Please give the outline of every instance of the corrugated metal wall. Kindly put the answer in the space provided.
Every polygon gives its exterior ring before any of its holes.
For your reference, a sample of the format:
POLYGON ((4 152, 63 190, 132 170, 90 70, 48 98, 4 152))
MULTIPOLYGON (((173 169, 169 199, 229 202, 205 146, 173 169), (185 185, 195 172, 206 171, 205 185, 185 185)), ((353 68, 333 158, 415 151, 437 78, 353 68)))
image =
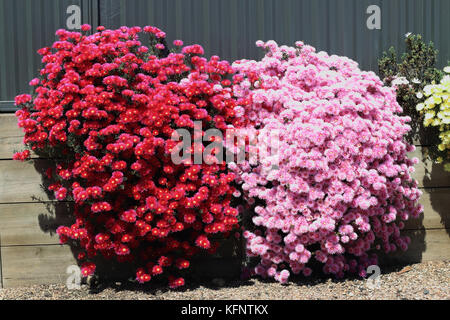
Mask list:
POLYGON ((18 93, 28 93, 30 89, 28 82, 37 75, 41 66, 40 57, 36 52, 39 48, 51 45, 56 38, 55 31, 61 28, 66 28, 66 21, 69 15, 65 12, 70 5, 78 5, 81 9, 81 21, 88 23, 98 23, 98 0, 0 0, 0 110, 9 110, 13 109, 12 101, 18 93))
POLYGON ((261 51, 253 45, 257 39, 266 40, 273 39, 282 44, 292 44, 297 40, 301 40, 321 50, 340 55, 345 55, 358 61, 363 69, 377 71, 377 60, 383 51, 392 46, 404 50, 404 34, 409 32, 422 34, 426 41, 432 41, 440 52, 438 64, 442 68, 450 59, 450 18, 450 0, 444 0, 77 0, 0 0, 0 101, 12 100, 15 94, 28 91, 28 81, 32 78, 39 66, 39 58, 35 52, 39 48, 53 42, 55 29, 65 26, 67 5, 78 4, 83 9, 82 23, 100 24, 110 28, 126 25, 155 25, 166 31, 169 39, 183 39, 186 44, 198 43, 203 45, 208 55, 216 54, 225 59, 261 58, 261 51), (381 9, 381 30, 369 30, 366 26, 366 21, 369 16, 366 12, 369 5, 378 5, 381 9))

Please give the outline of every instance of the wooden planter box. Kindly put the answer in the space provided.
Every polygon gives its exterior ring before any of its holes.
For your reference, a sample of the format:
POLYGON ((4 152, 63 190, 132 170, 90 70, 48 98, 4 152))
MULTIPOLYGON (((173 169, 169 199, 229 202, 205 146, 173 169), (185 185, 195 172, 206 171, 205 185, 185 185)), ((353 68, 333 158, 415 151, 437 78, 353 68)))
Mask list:
MULTIPOLYGON (((22 286, 35 284, 65 282, 67 278, 66 268, 76 262, 68 245, 60 245, 58 238, 54 231, 56 227, 67 220, 66 210, 70 210, 70 203, 56 203, 50 200, 41 187, 41 175, 37 172, 49 164, 43 159, 34 158, 33 163, 24 163, 12 160, 13 152, 21 150, 23 136, 13 114, 0 114, 0 280, 0 286, 7 287, 22 286)), ((405 233, 412 237, 412 242, 407 252, 383 258, 383 264, 403 264, 431 260, 450 260, 450 173, 444 171, 441 165, 421 162, 416 165, 414 176, 419 182, 424 193, 421 199, 426 211, 421 219, 408 221, 405 233)), ((222 256, 210 259, 199 265, 196 272, 209 277, 239 277, 240 258, 225 246, 222 256)), ((421 159, 422 146, 418 146, 413 155, 421 159)))

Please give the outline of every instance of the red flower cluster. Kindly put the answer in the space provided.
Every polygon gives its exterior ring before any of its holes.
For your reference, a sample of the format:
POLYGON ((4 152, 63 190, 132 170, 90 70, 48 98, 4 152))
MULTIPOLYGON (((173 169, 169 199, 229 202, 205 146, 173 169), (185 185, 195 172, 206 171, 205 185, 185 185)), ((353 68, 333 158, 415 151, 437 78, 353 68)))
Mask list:
MULTIPOLYGON (((176 143, 170 139, 174 130, 181 127, 193 131, 193 121, 201 121, 203 130, 211 128, 225 129, 230 125, 238 126, 240 120, 236 118, 234 109, 240 101, 232 96, 231 66, 217 57, 208 60, 201 56, 204 50, 198 45, 183 47, 180 53, 168 51, 165 42, 165 33, 154 27, 142 28, 150 37, 149 47, 142 45, 138 35, 142 31, 140 27, 122 27, 117 30, 108 30, 100 26, 93 35, 63 30, 55 32, 59 38, 51 47, 39 49, 44 65, 39 77, 29 83, 35 87, 33 96, 23 95, 16 97, 18 123, 25 133, 24 144, 33 150, 56 159, 56 167, 46 173, 52 182, 49 188, 58 200, 74 200, 76 221, 72 226, 60 226, 57 231, 62 243, 72 240, 77 240, 83 249, 77 256, 82 262, 82 274, 86 276, 95 272, 95 264, 89 261, 99 254, 108 259, 113 258, 120 262, 132 262, 136 264, 136 279, 143 283, 164 272, 168 271, 170 288, 184 285, 184 279, 174 275, 179 270, 189 268, 190 258, 202 249, 214 250, 218 246, 210 238, 210 234, 220 232, 228 234, 238 223, 236 210, 232 203, 234 175, 226 170, 226 164, 173 164, 170 154, 176 143)), ((30 156, 27 149, 14 157, 23 160, 30 156)), ((91 26, 83 26, 83 31, 89 31, 91 26)), ((176 46, 181 47, 182 41, 176 41, 176 46)))

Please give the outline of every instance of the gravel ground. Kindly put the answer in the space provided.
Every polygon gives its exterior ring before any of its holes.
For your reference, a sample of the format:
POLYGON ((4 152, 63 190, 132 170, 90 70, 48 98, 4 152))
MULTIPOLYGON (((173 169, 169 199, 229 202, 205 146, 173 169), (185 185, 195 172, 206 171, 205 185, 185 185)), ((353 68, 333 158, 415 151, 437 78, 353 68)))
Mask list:
POLYGON ((450 300, 450 261, 433 261, 408 266, 384 273, 380 277, 379 288, 369 289, 366 280, 358 279, 335 280, 329 279, 303 279, 283 285, 272 281, 264 281, 256 279, 245 281, 224 282, 220 279, 201 285, 192 285, 180 290, 168 290, 159 288, 143 289, 137 285, 129 284, 112 283, 100 288, 89 288, 86 284, 77 290, 69 290, 61 284, 14 288, 0 289, 0 300, 7 299, 73 299, 77 300, 106 299, 133 300, 175 300, 179 299, 194 300, 226 299, 235 300, 269 299, 269 300, 290 299, 298 300, 303 299, 311 300, 324 299, 418 299, 441 299, 450 300))

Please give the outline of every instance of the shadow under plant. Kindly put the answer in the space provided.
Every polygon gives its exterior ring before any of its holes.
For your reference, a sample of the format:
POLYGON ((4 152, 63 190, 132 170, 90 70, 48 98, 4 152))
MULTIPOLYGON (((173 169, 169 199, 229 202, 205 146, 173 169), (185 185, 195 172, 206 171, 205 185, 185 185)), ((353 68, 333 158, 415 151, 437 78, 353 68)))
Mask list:
MULTIPOLYGON (((193 260, 186 277, 187 282, 201 283, 224 282, 228 283, 229 281, 239 279, 241 272, 241 260, 242 250, 241 241, 231 237, 230 238, 221 240, 221 245, 214 255, 200 254, 193 260)), ((32 160, 36 171, 41 175, 41 187, 46 194, 49 200, 44 200, 32 195, 33 200, 41 202, 45 204, 45 212, 40 213, 38 216, 39 225, 42 231, 51 235, 56 235, 56 229, 60 226, 71 226, 75 221, 75 216, 73 215, 74 203, 70 201, 56 201, 53 192, 49 191, 48 187, 52 182, 47 175, 47 170, 55 166, 51 160, 37 159, 32 160)), ((95 280, 93 282, 95 287, 101 287, 115 285, 116 280, 134 286, 136 266, 130 263, 120 263, 113 259, 107 259, 98 254, 94 259, 90 259, 97 265, 95 280)), ((80 245, 75 241, 70 241, 68 244, 75 260, 81 250, 80 245)), ((152 281, 152 284, 143 286, 136 283, 137 287, 163 287, 166 282, 161 281, 161 286, 158 286, 158 281, 152 281)))

